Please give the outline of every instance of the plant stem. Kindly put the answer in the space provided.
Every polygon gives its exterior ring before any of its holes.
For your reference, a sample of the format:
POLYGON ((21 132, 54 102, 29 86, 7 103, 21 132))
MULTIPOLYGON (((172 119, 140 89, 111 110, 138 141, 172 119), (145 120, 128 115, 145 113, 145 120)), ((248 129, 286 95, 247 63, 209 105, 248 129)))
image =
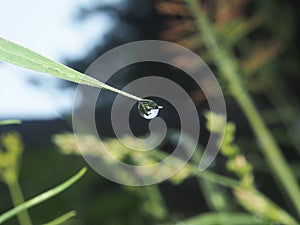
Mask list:
MULTIPOLYGON (((17 179, 15 182, 9 183, 8 184, 9 190, 12 198, 13 204, 15 207, 23 203, 24 201, 24 199, 22 191, 19 183, 17 179)), ((26 209, 25 211, 21 212, 17 215, 18 217, 19 223, 22 225, 32 225, 32 223, 29 215, 26 209)))
POLYGON ((49 190, 25 202, 2 214, 0 216, 0 224, 1 224, 9 219, 14 216, 25 210, 43 202, 49 199, 62 192, 66 189, 71 186, 77 181, 85 174, 87 169, 83 168, 76 174, 75 175, 56 187, 49 190))
POLYGON ((55 219, 50 222, 43 224, 44 225, 58 225, 63 223, 71 218, 76 216, 76 211, 71 211, 69 212, 64 214, 55 219))
MULTIPOLYGON (((213 183, 221 185, 227 187, 234 188, 238 187, 239 183, 237 180, 220 175, 207 170, 199 173, 199 169, 198 171, 194 170, 194 176, 204 179, 213 183)), ((198 169, 195 165, 195 169, 198 169)))
MULTIPOLYGON (((213 182, 209 180, 201 179, 198 175, 198 183, 202 191, 207 205, 210 210, 215 211, 230 211, 232 210, 232 206, 230 201, 228 201, 228 196, 222 191, 220 186, 213 182)), ((192 158, 192 162, 196 164, 200 161, 203 153, 203 149, 199 147, 199 148, 196 149, 192 158)), ((232 184, 237 185, 238 185, 238 181, 230 180, 229 183, 228 182, 228 180, 224 181, 228 184, 232 184)), ((222 179, 224 178, 223 176, 222 179)))
POLYGON ((299 103, 297 102, 292 94, 288 93, 288 89, 282 79, 275 77, 276 81, 272 80, 268 83, 268 86, 266 94, 270 101, 273 105, 275 109, 286 129, 285 131, 290 140, 289 140, 294 147, 300 155, 300 141, 298 137, 298 133, 295 125, 294 124, 299 122, 297 120, 299 112, 299 108, 295 106, 299 103), (283 90, 280 92, 277 90, 283 90))
POLYGON ((209 213, 204 213, 200 215, 183 220, 176 223, 174 224, 177 225, 196 225, 201 224, 210 225, 221 224, 240 225, 246 225, 250 224, 255 225, 265 225, 270 224, 266 221, 261 219, 257 219, 252 215, 247 214, 245 213, 225 212, 213 212, 209 213))
MULTIPOLYGON (((208 170, 203 171, 199 172, 199 169, 197 164, 188 163, 184 166, 186 166, 190 167, 192 175, 199 178, 209 181, 213 183, 218 184, 223 186, 232 188, 236 188, 239 186, 239 182, 237 180, 212 172, 208 170)), ((159 150, 155 152, 156 157, 160 159, 160 160, 164 160, 168 155, 164 152, 159 150)), ((181 159, 174 157, 174 160, 183 160, 181 159)))
POLYGON ((17 124, 21 124, 21 121, 19 120, 15 120, 11 119, 13 120, 4 120, 0 121, 0 125, 6 125, 17 124))
POLYGON ((300 191, 296 179, 282 153, 278 145, 274 139, 271 133, 266 126, 262 118, 252 100, 242 81, 238 71, 238 67, 230 51, 223 46, 220 45, 217 41, 216 35, 211 25, 204 14, 201 10, 197 0, 186 0, 188 7, 192 14, 196 19, 196 24, 201 33, 203 39, 212 55, 215 63, 224 78, 228 81, 230 90, 233 96, 247 117, 249 123, 252 128, 267 162, 274 176, 285 190, 299 215, 300 215, 300 191))

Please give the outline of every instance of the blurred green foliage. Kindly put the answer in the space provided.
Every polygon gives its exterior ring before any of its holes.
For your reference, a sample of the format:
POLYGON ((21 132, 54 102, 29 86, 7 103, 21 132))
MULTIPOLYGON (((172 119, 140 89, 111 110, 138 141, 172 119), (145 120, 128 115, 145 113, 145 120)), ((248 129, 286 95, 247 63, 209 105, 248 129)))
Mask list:
MULTIPOLYGON (((79 173, 62 184, 29 200, 25 202, 20 184, 18 179, 23 149, 23 145, 19 134, 15 132, 10 132, 12 133, 2 134, 0 138, 0 146, 3 148, 0 148, 0 177, 3 182, 6 183, 9 189, 12 200, 14 206, 15 207, 11 209, 0 215, 0 224, 10 219, 14 216, 17 215, 20 225, 28 225, 32 224, 29 214, 27 209, 32 207, 43 202, 56 195, 63 191, 70 186, 75 182, 85 173, 86 169, 81 170, 79 173)), ((46 224, 55 225, 64 222, 75 215, 74 212, 70 212, 46 224)), ((2 124, 9 124, 5 120, 2 124)))

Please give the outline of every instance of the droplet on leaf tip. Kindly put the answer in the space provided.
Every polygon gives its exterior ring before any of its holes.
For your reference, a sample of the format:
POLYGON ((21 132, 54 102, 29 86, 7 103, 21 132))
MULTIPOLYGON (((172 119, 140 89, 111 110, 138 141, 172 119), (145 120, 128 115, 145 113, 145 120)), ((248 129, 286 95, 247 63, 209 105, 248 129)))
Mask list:
POLYGON ((160 106, 155 102, 151 100, 147 99, 142 99, 138 104, 138 110, 141 116, 146 119, 151 119, 155 118, 158 114, 160 109, 164 107, 160 106))

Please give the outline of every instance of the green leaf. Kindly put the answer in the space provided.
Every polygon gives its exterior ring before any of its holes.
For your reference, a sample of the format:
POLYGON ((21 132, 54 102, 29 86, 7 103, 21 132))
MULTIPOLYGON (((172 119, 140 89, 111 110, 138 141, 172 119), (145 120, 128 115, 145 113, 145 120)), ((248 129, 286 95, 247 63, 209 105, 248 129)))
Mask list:
POLYGON ((209 225, 224 224, 229 225, 263 225, 270 224, 265 221, 261 219, 258 219, 253 216, 249 214, 243 213, 229 213, 223 212, 221 213, 206 213, 199 215, 201 216, 196 216, 176 223, 176 225, 198 225, 202 224, 209 225))
POLYGON ((25 210, 41 203, 49 199, 62 192, 66 189, 72 185, 77 181, 85 174, 87 169, 83 167, 79 172, 69 179, 56 187, 37 196, 29 200, 10 210, 0 215, 0 224, 1 224, 19 213, 25 210))
POLYGON ((47 223, 43 224, 44 225, 58 225, 63 223, 71 218, 76 216, 76 211, 69 211, 71 212, 66 213, 61 216, 60 216, 57 218, 47 223))
POLYGON ((66 66, 51 60, 47 58, 24 47, 0 37, 0 61, 6 62, 12 64, 25 68, 39 72, 45 73, 56 76, 63 79, 77 83, 87 85, 94 87, 103 88, 133 99, 139 101, 143 99, 133 95, 110 86, 91 77, 70 68, 66 66))
POLYGON ((0 120, 0 125, 5 125, 16 124, 20 124, 23 122, 20 120, 2 120, 1 122, 0 120))

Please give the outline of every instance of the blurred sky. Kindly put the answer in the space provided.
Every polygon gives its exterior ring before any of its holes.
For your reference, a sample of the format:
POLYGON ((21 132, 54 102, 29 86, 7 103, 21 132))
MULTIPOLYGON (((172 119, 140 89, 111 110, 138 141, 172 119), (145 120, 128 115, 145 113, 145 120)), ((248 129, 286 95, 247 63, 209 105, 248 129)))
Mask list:
MULTIPOLYGON (((54 60, 62 62, 64 58, 72 59, 84 55, 93 46, 95 41, 99 42, 104 34, 111 26, 111 22, 105 14, 92 17, 87 20, 79 22, 75 19, 80 6, 85 6, 93 2, 90 0, 54 0, 49 1, 41 0, 6 0, 1 2, 0 13, 0 36, 27 47, 54 60)), ((58 79, 48 75, 36 73, 11 65, 0 63, 0 120, 9 118, 16 119, 44 119, 56 117, 60 117, 62 112, 70 113, 72 109, 74 91, 62 92, 54 87, 58 83, 58 79), (33 86, 28 80, 37 80, 42 86, 33 86)), ((118 0, 98 0, 101 2, 115 2, 118 0)))

